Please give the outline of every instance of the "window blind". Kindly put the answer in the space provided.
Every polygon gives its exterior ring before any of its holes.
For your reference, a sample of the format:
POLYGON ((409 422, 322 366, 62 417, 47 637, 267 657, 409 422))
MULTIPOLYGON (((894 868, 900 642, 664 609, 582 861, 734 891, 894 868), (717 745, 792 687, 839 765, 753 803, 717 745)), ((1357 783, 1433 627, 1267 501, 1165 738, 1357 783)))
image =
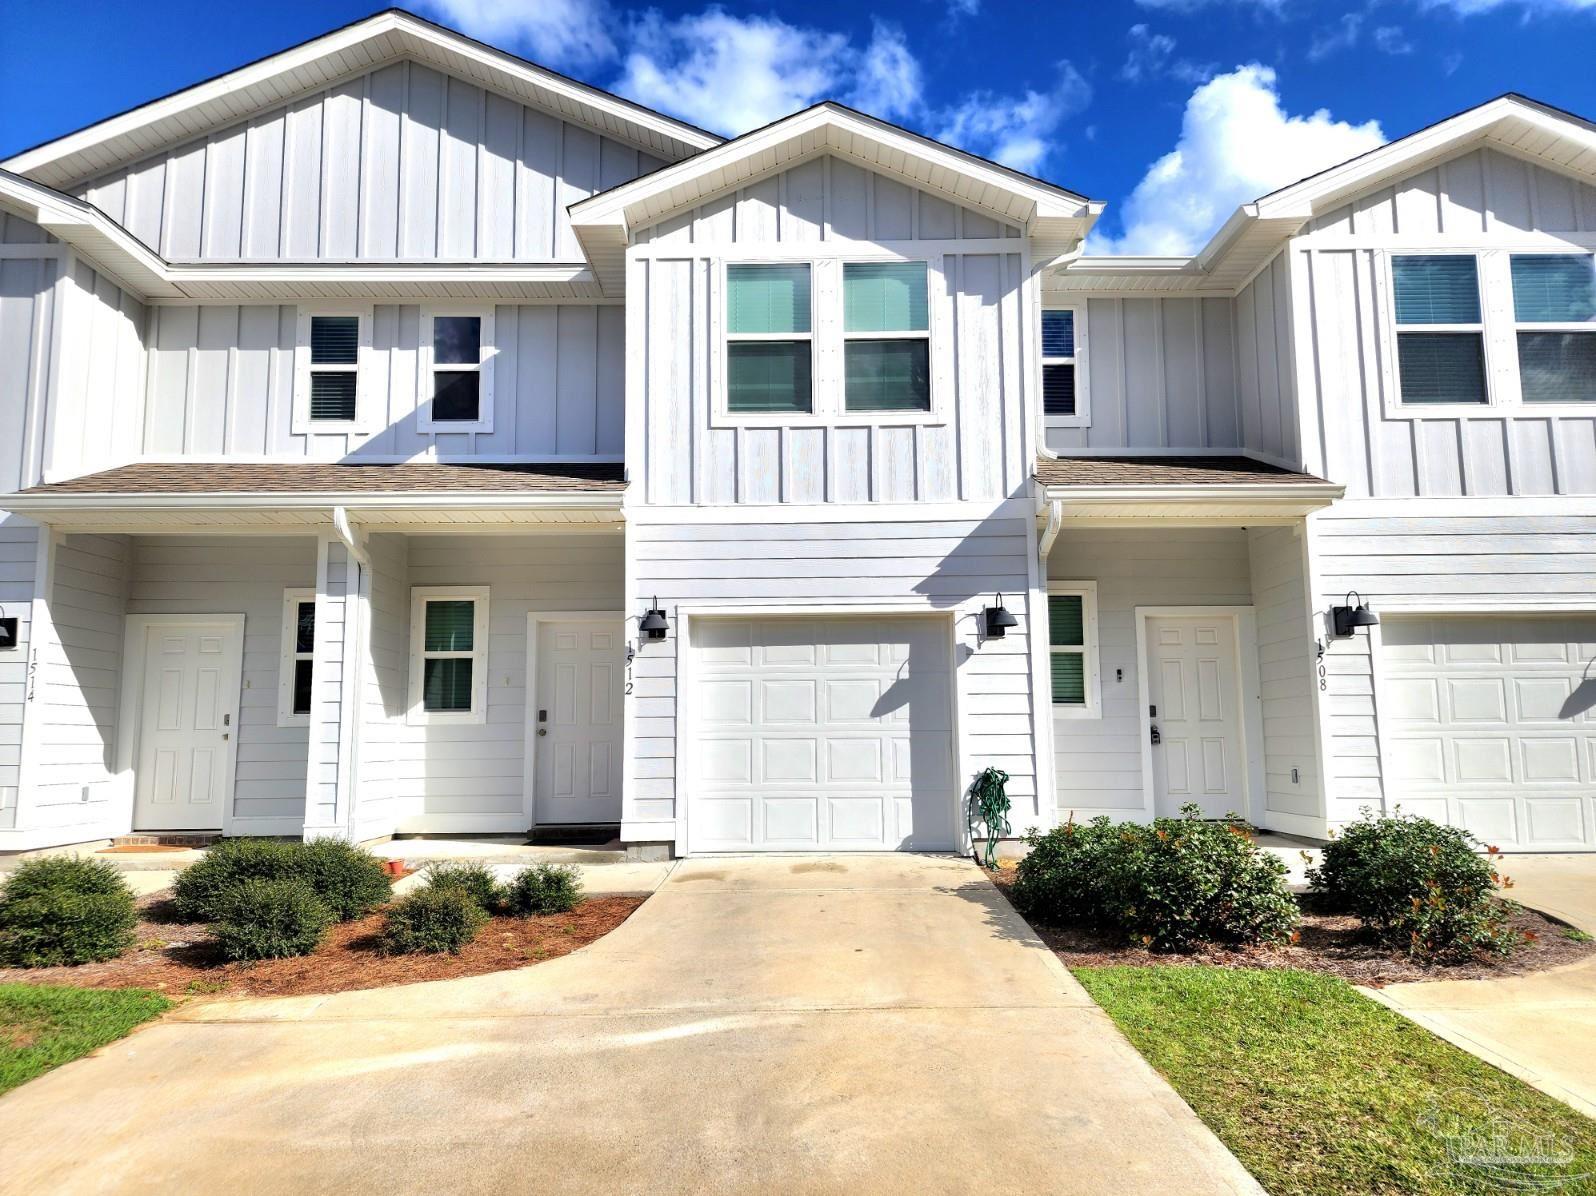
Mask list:
POLYGON ((441 600, 426 602, 424 641, 424 651, 429 652, 469 652, 474 650, 474 602, 467 600, 441 600))
POLYGON ((1472 324, 1481 322, 1476 259, 1471 255, 1405 255, 1391 258, 1397 324, 1472 324))
POLYGON ((869 262, 844 264, 844 328, 850 333, 927 331, 928 327, 928 300, 927 265, 923 262, 869 262))
POLYGON ((1596 333, 1536 331, 1520 331, 1517 336, 1523 400, 1527 403, 1561 402, 1567 403, 1596 401, 1596 333))
POLYGON ((929 384, 929 346, 927 340, 851 340, 845 345, 846 387, 846 406, 849 411, 864 412, 887 411, 928 411, 930 407, 929 384))
POLYGON ((1085 683, 1084 652, 1078 651, 1054 651, 1051 656, 1052 699, 1054 704, 1081 705, 1085 703, 1085 683))
POLYGON ((352 372, 313 372, 310 377, 310 419, 350 422, 356 419, 357 375, 352 372))
POLYGON ((1596 269, 1590 254, 1570 255, 1514 255, 1511 259, 1511 273, 1516 320, 1526 323, 1570 323, 1596 321, 1596 269))
POLYGON ((1049 617, 1050 645, 1057 647, 1081 647, 1084 643, 1084 604, 1081 595, 1049 595, 1049 617))
POLYGON ((313 365, 354 365, 358 363, 359 332, 359 318, 355 316, 312 316, 311 321, 311 361, 313 365))
POLYGON ((727 267, 727 328, 731 334, 772 334, 808 333, 810 329, 810 268, 806 264, 790 265, 732 265, 727 267))
POLYGON ((1047 357, 1075 357, 1075 313, 1070 310, 1044 310, 1042 314, 1042 356, 1047 357))
POLYGON ((473 659, 468 657, 450 657, 446 658, 430 658, 424 661, 423 694, 424 708, 431 712, 455 712, 470 711, 472 707, 473 659))
POLYGON ((1071 363, 1051 363, 1043 365, 1043 391, 1044 413, 1048 415, 1074 415, 1076 411, 1075 365, 1071 363))
POLYGON ((730 411, 748 413, 773 412, 807 412, 811 410, 812 396, 810 345, 806 341, 770 342, 735 342, 728 343, 728 407, 730 411))
POLYGON ((1484 404, 1487 400, 1482 339, 1479 333, 1398 333, 1399 373, 1402 403, 1461 403, 1484 404))

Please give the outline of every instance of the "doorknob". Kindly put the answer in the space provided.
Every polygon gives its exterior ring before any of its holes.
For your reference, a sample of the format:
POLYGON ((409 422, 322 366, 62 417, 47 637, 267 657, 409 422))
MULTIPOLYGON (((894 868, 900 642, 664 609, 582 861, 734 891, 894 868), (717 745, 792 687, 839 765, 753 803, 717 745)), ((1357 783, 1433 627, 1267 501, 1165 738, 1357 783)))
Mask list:
POLYGON ((540 727, 537 732, 538 737, 543 737, 547 735, 547 729, 543 727, 540 727))

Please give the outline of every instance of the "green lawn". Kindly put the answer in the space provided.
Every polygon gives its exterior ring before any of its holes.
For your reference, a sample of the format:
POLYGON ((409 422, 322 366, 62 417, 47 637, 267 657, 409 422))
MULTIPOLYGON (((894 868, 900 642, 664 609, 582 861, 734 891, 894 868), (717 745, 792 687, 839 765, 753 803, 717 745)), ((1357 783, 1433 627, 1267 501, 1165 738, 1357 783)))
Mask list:
POLYGON ((1274 1196, 1368 1193, 1411 1194, 1500 1192, 1526 1186, 1490 1181, 1476 1166, 1453 1167, 1442 1134, 1471 1136, 1485 1155, 1573 1155, 1572 1162, 1546 1164, 1539 1175, 1578 1176, 1539 1189, 1561 1193, 1596 1193, 1596 1123, 1425 1031, 1334 977, 1299 972, 1190 967, 1140 968, 1077 968, 1077 977, 1132 1041, 1274 1196))
POLYGON ((168 1009, 171 1003, 160 994, 140 989, 102 990, 0 983, 0 1093, 4 1093, 54 1067, 80 1057, 129 1033, 133 1028, 168 1009))

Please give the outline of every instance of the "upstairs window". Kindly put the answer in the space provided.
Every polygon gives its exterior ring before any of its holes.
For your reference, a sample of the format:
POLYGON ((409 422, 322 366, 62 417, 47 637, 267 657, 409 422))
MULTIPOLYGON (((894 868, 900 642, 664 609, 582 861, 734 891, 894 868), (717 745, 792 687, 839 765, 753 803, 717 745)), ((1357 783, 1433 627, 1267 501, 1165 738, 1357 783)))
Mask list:
POLYGON ((868 262, 843 265, 844 321, 845 408, 849 413, 926 412, 931 410, 928 275, 926 262, 868 262))
POLYGON ((319 315, 310 317, 310 419, 314 422, 354 422, 357 414, 357 390, 360 335, 360 317, 353 315, 319 315))
POLYGON ((1043 408, 1045 416, 1070 417, 1077 415, 1076 364, 1076 313, 1074 309, 1047 309, 1042 312, 1042 369, 1043 408))
POLYGON ((1096 714, 1097 709, 1096 640, 1096 588, 1091 583, 1053 583, 1049 585, 1048 622, 1052 703, 1055 713, 1082 717, 1096 714))
POLYGON ((411 722, 484 722, 486 711, 487 590, 483 588, 428 588, 413 590, 412 621, 411 722))
POLYGON ((468 430, 491 431, 493 316, 491 310, 461 311, 434 310, 423 313, 422 340, 426 359, 419 423, 424 430, 449 431, 468 430))
POLYGON ((781 415, 813 412, 812 361, 811 268, 806 264, 735 264, 727 266, 727 370, 727 411, 731 413, 781 415))
POLYGON ((1511 256, 1511 273, 1520 381, 1524 403, 1579 403, 1596 401, 1596 266, 1589 254, 1539 254, 1511 256))
POLYGON ((308 725, 312 699, 316 598, 314 590, 289 590, 284 593, 282 620, 282 633, 279 684, 279 726, 308 725))
POLYGON ((1483 404, 1487 402, 1484 343, 1477 261, 1473 255, 1398 255, 1391 259, 1395 306, 1400 393, 1403 404, 1483 404))

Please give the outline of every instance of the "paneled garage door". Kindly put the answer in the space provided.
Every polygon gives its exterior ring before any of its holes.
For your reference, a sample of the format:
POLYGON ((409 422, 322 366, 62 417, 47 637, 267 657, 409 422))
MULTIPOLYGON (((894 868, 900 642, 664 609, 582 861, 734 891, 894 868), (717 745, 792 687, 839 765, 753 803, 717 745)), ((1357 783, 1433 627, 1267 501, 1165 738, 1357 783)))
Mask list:
POLYGON ((1386 709, 1380 714, 1389 779, 1387 796, 1408 811, 1461 825, 1488 843, 1516 850, 1596 849, 1596 653, 1596 618, 1585 616, 1387 618, 1382 627, 1386 709))
POLYGON ((941 618, 693 619, 689 727, 697 757, 688 763, 688 843, 690 851, 951 849, 957 845, 949 632, 941 618))

